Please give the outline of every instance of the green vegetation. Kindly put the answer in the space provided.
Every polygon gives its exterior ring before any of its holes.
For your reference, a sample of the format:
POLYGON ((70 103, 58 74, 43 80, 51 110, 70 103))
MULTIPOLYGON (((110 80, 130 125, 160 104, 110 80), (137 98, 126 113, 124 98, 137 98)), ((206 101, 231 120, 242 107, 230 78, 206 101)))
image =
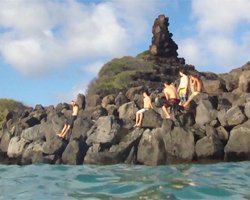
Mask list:
POLYGON ((2 126, 2 123, 5 119, 6 116, 9 111, 11 111, 22 110, 26 108, 22 103, 9 99, 0 99, 0 130, 2 126))
POLYGON ((89 86, 88 88, 87 95, 98 94, 104 95, 109 94, 113 94, 117 93, 117 92, 128 88, 133 80, 133 78, 136 74, 138 72, 151 72, 154 68, 154 64, 138 57, 139 58, 129 57, 122 57, 124 58, 115 59, 105 64, 100 71, 97 79, 92 81, 89 86))
POLYGON ((151 55, 149 50, 145 51, 141 53, 136 56, 138 58, 140 58, 144 60, 148 60, 151 55))

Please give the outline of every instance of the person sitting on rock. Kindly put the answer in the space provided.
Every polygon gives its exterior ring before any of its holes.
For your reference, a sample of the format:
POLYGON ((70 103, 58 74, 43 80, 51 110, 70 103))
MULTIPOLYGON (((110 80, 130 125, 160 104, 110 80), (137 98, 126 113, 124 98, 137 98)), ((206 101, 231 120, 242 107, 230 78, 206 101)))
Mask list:
POLYGON ((169 80, 168 80, 164 82, 164 88, 163 92, 165 96, 166 100, 163 105, 162 108, 167 119, 171 119, 171 117, 168 111, 168 108, 172 107, 176 105, 177 106, 179 106, 180 100, 178 99, 177 90, 173 83, 169 80))
POLYGON ((134 127, 140 127, 143 119, 144 113, 146 111, 150 109, 153 109, 152 102, 148 92, 146 91, 144 91, 143 94, 143 108, 136 112, 136 121, 134 127))
POLYGON ((189 79, 188 81, 188 76, 187 76, 184 68, 181 68, 179 71, 179 75, 181 76, 180 81, 180 83, 177 90, 180 100, 180 105, 182 105, 187 101, 187 97, 188 83, 189 79))
POLYGON ((201 79, 200 78, 198 73, 193 72, 192 74, 191 72, 190 79, 190 86, 192 94, 191 95, 188 99, 188 101, 183 104, 183 107, 187 107, 191 104, 190 103, 195 96, 202 92, 203 87, 203 83, 201 79))
POLYGON ((73 112, 72 110, 72 116, 71 114, 70 118, 68 118, 62 130, 59 134, 56 134, 61 138, 65 138, 66 135, 70 128, 72 128, 75 120, 76 120, 78 114, 79 108, 78 104, 74 101, 72 101, 71 104, 73 108, 72 107, 73 112))

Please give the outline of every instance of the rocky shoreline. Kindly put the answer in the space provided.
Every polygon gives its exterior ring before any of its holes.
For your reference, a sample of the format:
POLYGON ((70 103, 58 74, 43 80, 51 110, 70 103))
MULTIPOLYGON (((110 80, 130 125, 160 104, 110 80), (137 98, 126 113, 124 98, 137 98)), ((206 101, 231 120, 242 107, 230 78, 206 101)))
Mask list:
POLYGON ((152 44, 149 50, 150 54, 141 54, 138 58, 128 57, 115 60, 116 64, 109 63, 101 69, 99 76, 90 88, 93 93, 86 96, 80 94, 76 97, 80 110, 73 128, 64 140, 55 135, 61 131, 67 117, 71 115, 71 105, 64 103, 60 103, 56 106, 43 107, 41 104, 23 111, 9 111, 0 131, 0 163, 32 164, 36 163, 65 164, 75 165, 82 164, 109 164, 124 163, 133 164, 156 165, 210 161, 233 161, 250 160, 250 62, 225 74, 217 74, 209 72, 200 73, 204 86, 205 92, 198 95, 192 100, 189 111, 175 113, 175 120, 165 120, 161 108, 146 111, 140 128, 133 128, 136 111, 142 107, 142 93, 145 89, 149 89, 152 100, 156 97, 165 79, 170 78, 177 80, 180 67, 185 67, 187 71, 195 70, 194 66, 185 64, 185 60, 176 56, 178 47, 172 39, 172 35, 168 30, 168 18, 161 14, 155 21, 152 30, 153 35, 152 44), (126 87, 119 92, 109 93, 100 86, 104 85, 109 89, 110 85, 117 86, 113 91, 117 91, 121 85, 110 81, 110 77, 115 77, 119 75, 122 79, 122 83, 126 82, 126 87), (148 71, 142 70, 148 63, 148 71), (135 72, 134 66, 141 69, 135 72), (131 72, 128 74, 121 73, 127 71, 131 72))
MULTIPOLYGON (((54 164, 113 164, 120 163, 154 165, 161 165, 177 163, 201 162, 205 160, 216 161, 223 161, 250 160, 250 98, 247 93, 241 95, 236 98, 231 98, 236 94, 223 92, 218 96, 201 93, 194 98, 189 111, 177 113, 175 121, 163 119, 162 111, 159 107, 146 112, 141 128, 133 128, 135 114, 142 103, 141 93, 144 87, 137 87, 128 89, 127 94, 111 95, 101 98, 97 95, 91 97, 85 109, 85 95, 79 94, 76 101, 80 106, 80 111, 73 128, 69 133, 67 139, 63 140, 55 135, 60 131, 71 112, 69 104, 63 103, 59 104, 55 107, 51 106, 45 108, 39 105, 21 112, 9 112, 3 125, 0 137, 1 162, 21 164, 45 163, 54 164), (127 95, 132 93, 136 95, 127 95)), ((155 93, 151 93, 152 99, 155 93)))

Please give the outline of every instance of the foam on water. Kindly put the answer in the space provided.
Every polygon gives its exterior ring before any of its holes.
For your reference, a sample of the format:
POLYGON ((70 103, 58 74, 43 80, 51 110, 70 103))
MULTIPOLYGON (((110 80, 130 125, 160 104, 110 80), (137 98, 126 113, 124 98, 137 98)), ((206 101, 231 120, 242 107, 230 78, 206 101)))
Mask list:
POLYGON ((49 199, 53 200, 60 199, 85 199, 89 200, 106 199, 139 199, 143 200, 160 199, 250 199, 250 162, 239 162, 235 163, 222 163, 206 165, 196 165, 192 164, 182 165, 175 165, 152 167, 147 166, 119 165, 100 166, 92 165, 73 166, 57 165, 31 165, 27 166, 5 165, 0 165, 0 179, 1 183, 0 190, 0 199, 49 199))

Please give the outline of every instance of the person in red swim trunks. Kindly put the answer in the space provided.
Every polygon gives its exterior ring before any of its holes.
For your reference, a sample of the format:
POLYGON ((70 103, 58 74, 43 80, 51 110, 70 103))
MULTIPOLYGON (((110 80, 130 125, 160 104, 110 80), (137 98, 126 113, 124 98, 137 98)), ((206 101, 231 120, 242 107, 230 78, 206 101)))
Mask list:
POLYGON ((168 108, 174 104, 179 104, 180 100, 178 99, 177 90, 173 83, 169 80, 168 80, 164 82, 164 88, 163 92, 167 101, 166 101, 162 107, 164 113, 167 119, 171 119, 170 113, 168 112, 168 108))

